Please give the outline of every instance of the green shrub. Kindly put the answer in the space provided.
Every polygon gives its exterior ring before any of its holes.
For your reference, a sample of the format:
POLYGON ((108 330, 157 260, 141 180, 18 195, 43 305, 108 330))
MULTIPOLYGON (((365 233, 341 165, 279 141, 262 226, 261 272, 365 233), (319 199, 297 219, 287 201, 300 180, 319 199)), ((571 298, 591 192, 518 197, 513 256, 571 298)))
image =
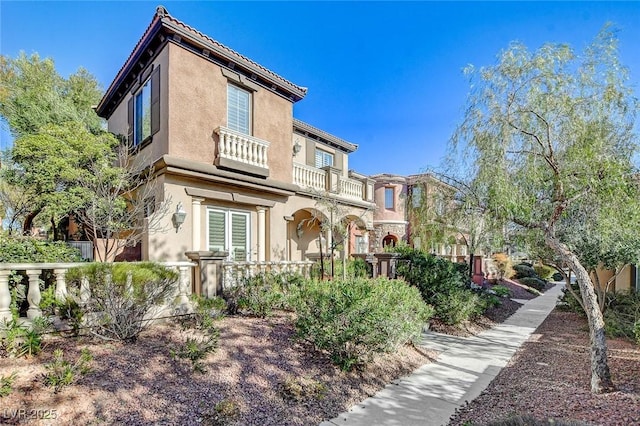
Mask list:
POLYGON ((206 370, 202 361, 206 358, 208 354, 213 352, 218 348, 219 330, 211 328, 202 336, 187 337, 185 343, 178 348, 170 350, 171 356, 175 359, 180 358, 189 360, 191 362, 193 370, 200 373, 205 373, 206 370))
POLYGON ((282 396, 286 399, 292 400, 298 402, 305 401, 310 398, 317 399, 322 399, 326 393, 327 389, 325 384, 309 377, 299 376, 287 376, 280 386, 282 396))
POLYGON ((252 277, 245 278, 237 285, 231 288, 225 289, 223 296, 225 299, 230 313, 234 314, 240 311, 260 317, 270 316, 274 309, 288 309, 290 295, 303 283, 304 279, 301 275, 289 273, 269 273, 259 274, 252 277))
POLYGON ((401 345, 418 337, 425 322, 429 319, 433 312, 431 308, 423 302, 417 289, 412 287, 401 281, 381 278, 376 280, 363 279, 324 281, 310 281, 300 288, 293 303, 297 316, 295 324, 298 338, 305 340, 313 344, 317 349, 328 352, 333 362, 345 370, 349 370, 368 361, 374 353, 396 350, 401 345))
POLYGON ((525 277, 518 280, 520 284, 528 286, 536 290, 541 291, 545 289, 547 283, 544 281, 538 278, 534 277, 525 277))
POLYGON ((9 322, 5 323, 4 336, 1 341, 2 346, 9 356, 17 357, 38 355, 42 349, 42 335, 46 332, 50 325, 48 319, 41 317, 33 319, 31 325, 21 324, 15 319, 10 320, 9 322))
POLYGON ((46 372, 44 376, 44 381, 46 385, 54 388, 54 393, 59 392, 62 388, 72 384, 78 380, 82 376, 86 374, 90 371, 90 364, 93 358, 88 349, 82 349, 80 357, 72 364, 64 359, 64 355, 62 350, 56 349, 53 355, 54 357, 52 362, 45 365, 46 372))
POLYGON ((80 288, 82 279, 87 279, 91 294, 85 307, 85 317, 90 317, 90 331, 97 336, 106 340, 135 341, 137 337, 150 323, 148 316, 167 302, 169 298, 175 294, 178 276, 177 272, 151 262, 131 263, 122 262, 113 264, 93 263, 83 267, 71 269, 67 274, 70 282, 80 288))
POLYGON ((604 313, 605 327, 606 333, 611 337, 623 337, 632 341, 640 343, 639 337, 640 327, 640 294, 635 292, 629 293, 616 293, 612 292, 607 294, 607 308, 604 313))
POLYGON ((478 294, 470 291, 466 291, 461 289, 451 291, 447 294, 438 294, 435 298, 435 312, 438 318, 445 323, 451 325, 457 325, 482 314, 486 309, 488 305, 478 294))
POLYGON ((10 395, 13 391, 13 384, 17 376, 17 372, 14 372, 8 376, 0 376, 0 398, 10 395))
POLYGON ((555 272, 554 274, 553 272, 552 279, 554 281, 564 281, 565 278, 564 277, 561 272, 555 272))
POLYGON ((511 295, 511 291, 508 287, 501 285, 496 285, 491 288, 495 293, 498 297, 508 297, 511 295))
POLYGON ((519 265, 514 265, 513 268, 515 272, 515 274, 513 278, 517 279, 521 279, 527 277, 537 277, 536 271, 535 271, 533 267, 532 267, 527 264, 517 264, 519 265))
POLYGON ((549 280, 552 276, 556 270, 553 268, 549 266, 542 264, 536 264, 533 268, 538 277, 543 280, 549 280))
POLYGON ((364 259, 360 258, 356 258, 347 262, 347 277, 352 278, 366 278, 371 276, 370 270, 370 266, 364 259))
POLYGON ((398 275, 402 276, 406 281, 420 290, 423 300, 434 308, 436 317, 448 324, 456 325, 484 312, 489 305, 472 290, 467 286, 468 278, 466 265, 457 264, 430 254, 409 248, 401 248, 397 251, 402 254, 401 260, 398 265, 398 275))

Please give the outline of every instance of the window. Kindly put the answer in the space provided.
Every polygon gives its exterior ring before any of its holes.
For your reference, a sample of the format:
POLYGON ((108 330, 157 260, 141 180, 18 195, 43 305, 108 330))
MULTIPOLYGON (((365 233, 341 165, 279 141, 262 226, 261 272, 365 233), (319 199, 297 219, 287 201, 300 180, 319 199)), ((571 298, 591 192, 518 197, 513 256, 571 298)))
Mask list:
POLYGON ((394 188, 392 187, 386 187, 385 190, 385 209, 393 209, 394 207, 394 197, 395 199, 394 192, 394 188))
POLYGON ((250 214, 247 212, 217 209, 208 209, 208 249, 214 251, 229 251, 229 260, 240 261, 246 261, 250 260, 249 244, 250 226, 250 214))
POLYGON ((360 235, 356 235, 355 238, 355 253, 367 253, 367 246, 366 241, 364 236, 360 235))
POLYGON ((412 189, 412 205, 415 209, 416 208, 420 207, 422 200, 422 188, 419 186, 413 186, 412 189))
POLYGON ((250 128, 251 124, 250 116, 251 116, 251 93, 234 85, 230 84, 228 86, 227 110, 228 114, 228 127, 233 130, 249 135, 251 134, 250 128))
POLYGON ((137 146, 150 139, 153 135, 159 131, 160 123, 160 66, 153 66, 145 71, 140 77, 143 84, 136 86, 132 90, 132 95, 128 102, 128 123, 129 127, 128 136, 128 141, 131 146, 137 146))
POLYGON ((334 162, 334 155, 331 153, 319 149, 315 149, 315 168, 321 168, 327 166, 333 166, 334 162))
POLYGON ((134 140, 135 146, 139 144, 151 135, 151 80, 149 79, 142 87, 135 96, 135 114, 134 118, 135 136, 134 140))

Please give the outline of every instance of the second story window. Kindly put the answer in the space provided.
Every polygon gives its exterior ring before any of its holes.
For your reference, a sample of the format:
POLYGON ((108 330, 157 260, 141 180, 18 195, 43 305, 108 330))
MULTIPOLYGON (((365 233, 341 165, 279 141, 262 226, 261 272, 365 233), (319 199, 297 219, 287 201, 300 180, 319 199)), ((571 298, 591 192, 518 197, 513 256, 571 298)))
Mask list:
POLYGON ((422 188, 419 186, 413 186, 412 189, 412 207, 415 208, 419 208, 422 202, 422 188))
POLYGON ((390 210, 394 209, 394 202, 395 196, 393 187, 385 187, 385 209, 389 209, 390 210))
POLYGON ((151 79, 149 79, 140 89, 135 96, 134 110, 135 108, 134 123, 135 130, 134 142, 135 146, 139 144, 151 135, 151 79))
POLYGON ((316 149, 315 154, 315 168, 321 168, 327 166, 333 166, 334 162, 334 154, 318 149, 316 149))
POLYGON ((227 106, 228 120, 228 127, 233 130, 249 135, 251 134, 251 93, 236 86, 229 83, 228 88, 227 106))

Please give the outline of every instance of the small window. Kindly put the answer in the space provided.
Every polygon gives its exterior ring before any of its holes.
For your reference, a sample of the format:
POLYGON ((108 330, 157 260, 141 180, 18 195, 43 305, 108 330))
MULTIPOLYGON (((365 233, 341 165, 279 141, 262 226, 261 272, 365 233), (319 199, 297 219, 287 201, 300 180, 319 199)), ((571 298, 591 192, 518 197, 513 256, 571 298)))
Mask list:
POLYGON ((227 101, 228 113, 228 127, 232 130, 249 135, 251 134, 251 93, 236 86, 229 83, 228 88, 228 97, 227 101))
POLYGON ((395 199, 394 192, 394 188, 392 187, 386 187, 385 190, 385 209, 394 209, 394 197, 395 199))
POLYGON ((422 202, 422 188, 419 186, 413 186, 411 196, 412 194, 412 206, 415 208, 421 207, 420 206, 422 202))
POLYGON ((327 166, 333 166, 334 162, 334 154, 318 149, 316 149, 315 154, 315 168, 321 168, 327 166))
POLYGON ((134 145, 138 145, 151 136, 151 79, 149 79, 140 89, 135 96, 135 102, 134 106, 135 110, 134 117, 134 124, 135 130, 134 135, 134 145))

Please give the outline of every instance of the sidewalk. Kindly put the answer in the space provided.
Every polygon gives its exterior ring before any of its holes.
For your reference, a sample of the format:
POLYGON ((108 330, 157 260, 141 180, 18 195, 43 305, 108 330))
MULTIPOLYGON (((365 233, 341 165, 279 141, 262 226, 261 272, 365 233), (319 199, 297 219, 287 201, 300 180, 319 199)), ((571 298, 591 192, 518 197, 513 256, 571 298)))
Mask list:
POLYGON ((480 394, 507 363, 516 351, 531 335, 554 308, 563 285, 559 283, 541 296, 528 301, 514 314, 503 323, 476 336, 464 338, 429 332, 423 333, 421 345, 439 351, 437 360, 418 369, 409 376, 401 378, 389 384, 375 395, 354 406, 348 411, 329 421, 324 422, 319 426, 394 425, 408 425, 435 426, 446 425, 457 408, 474 399, 480 394))

